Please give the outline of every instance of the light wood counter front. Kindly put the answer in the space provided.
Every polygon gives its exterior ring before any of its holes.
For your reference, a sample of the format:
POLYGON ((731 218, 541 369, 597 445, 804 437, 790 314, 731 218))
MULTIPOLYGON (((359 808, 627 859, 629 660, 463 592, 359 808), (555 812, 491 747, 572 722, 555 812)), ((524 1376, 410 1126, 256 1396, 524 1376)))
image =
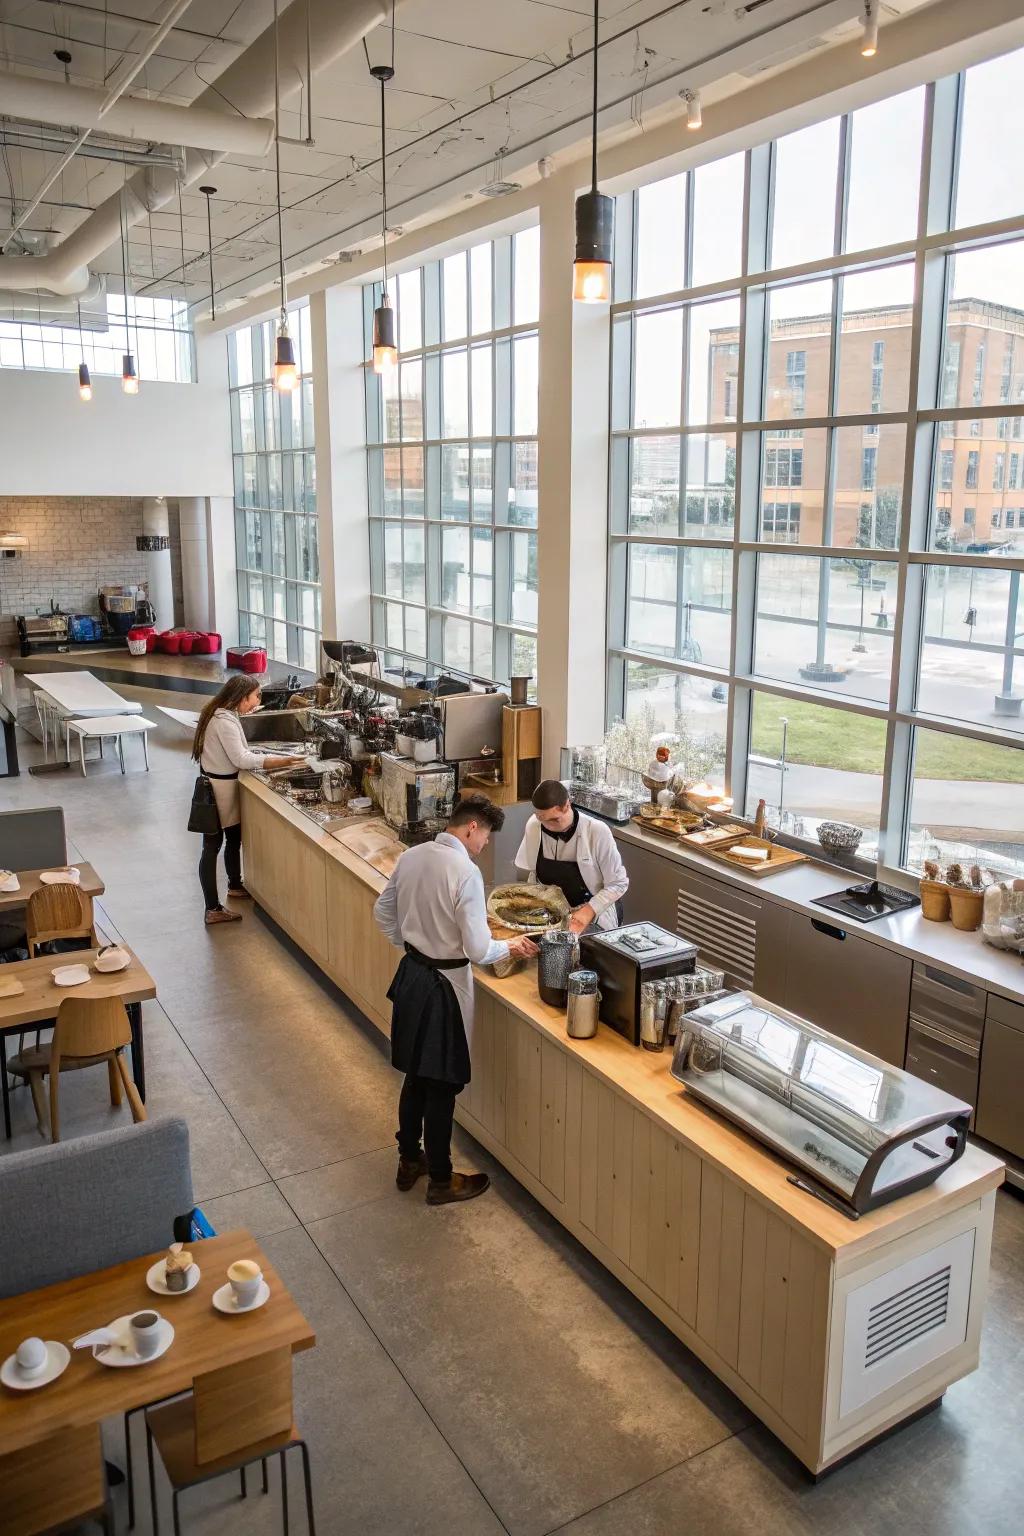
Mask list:
MULTIPOLYGON (((988 1273, 993 1207, 1003 1165, 973 1147, 935 1186, 853 1221, 787 1183, 787 1165, 687 1095, 670 1075, 668 1053, 645 1054, 602 1026, 594 1041, 569 1040, 563 1014, 540 1003, 533 967, 502 982, 478 970, 472 1081, 459 1098, 456 1117, 527 1189, 743 1400, 815 1473, 940 1397, 949 1384, 976 1368, 988 1273), (932 1325, 920 1333, 918 1299, 928 1307, 932 1325)), ((389 1029, 387 991, 399 956, 372 921, 372 906, 385 880, 256 778, 242 775, 246 885, 266 910, 383 1031, 389 1029)))

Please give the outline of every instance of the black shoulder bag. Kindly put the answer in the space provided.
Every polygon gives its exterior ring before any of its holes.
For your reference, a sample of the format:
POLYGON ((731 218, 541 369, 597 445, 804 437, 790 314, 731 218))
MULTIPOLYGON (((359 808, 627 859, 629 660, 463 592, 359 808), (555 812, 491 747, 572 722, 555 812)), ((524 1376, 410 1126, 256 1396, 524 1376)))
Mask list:
POLYGON ((210 778, 202 772, 196 777, 188 823, 188 831, 205 835, 217 834, 221 829, 220 818, 210 778))

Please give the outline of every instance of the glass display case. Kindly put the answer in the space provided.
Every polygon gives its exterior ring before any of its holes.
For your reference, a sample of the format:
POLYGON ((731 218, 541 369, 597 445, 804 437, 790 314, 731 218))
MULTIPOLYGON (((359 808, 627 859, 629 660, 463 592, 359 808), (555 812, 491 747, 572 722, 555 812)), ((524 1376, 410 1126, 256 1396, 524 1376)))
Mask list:
POLYGON ((972 1107, 752 994, 731 993, 685 1015, 677 1040, 671 1072, 690 1093, 734 1121, 798 1168, 823 1196, 855 1216, 930 1184, 964 1152, 972 1107))
POLYGON ((642 805, 650 803, 650 794, 643 784, 641 774, 633 769, 609 762, 605 746, 561 748, 559 777, 565 783, 572 804, 618 823, 627 823, 642 805))

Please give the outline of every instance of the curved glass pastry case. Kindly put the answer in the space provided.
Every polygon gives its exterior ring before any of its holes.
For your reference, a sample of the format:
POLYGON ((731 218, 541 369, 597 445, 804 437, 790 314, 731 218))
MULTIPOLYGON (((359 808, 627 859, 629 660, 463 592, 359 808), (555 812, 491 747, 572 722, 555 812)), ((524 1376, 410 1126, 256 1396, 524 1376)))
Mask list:
POLYGON ((688 1014, 678 1036, 671 1071, 688 1092, 724 1115, 793 1164, 827 1198, 855 1216, 931 1184, 964 1151, 972 1107, 749 992, 732 993, 688 1014))

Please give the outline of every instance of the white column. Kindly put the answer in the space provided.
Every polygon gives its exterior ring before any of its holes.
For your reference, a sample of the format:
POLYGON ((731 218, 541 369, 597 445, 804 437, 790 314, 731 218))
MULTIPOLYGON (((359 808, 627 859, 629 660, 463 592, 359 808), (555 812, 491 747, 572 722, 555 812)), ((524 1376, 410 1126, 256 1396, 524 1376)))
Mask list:
POLYGON ((370 639, 370 584, 363 361, 364 340, 361 287, 338 286, 311 296, 316 474, 323 636, 328 639, 370 639))
POLYGON ((172 583, 168 512, 165 497, 146 497, 142 505, 142 531, 141 547, 145 555, 146 581, 149 600, 155 609, 157 628, 170 629, 174 622, 173 587, 172 583))
POLYGON ((179 520, 181 545, 184 624, 188 629, 210 630, 210 586, 207 520, 207 503, 205 497, 189 497, 179 499, 179 520))
POLYGON ((238 643, 238 588, 237 584, 234 506, 232 497, 211 497, 206 499, 206 530, 207 538, 209 611, 210 629, 220 633, 225 647, 238 643))
POLYGON ((575 304, 572 299, 575 179, 572 169, 542 184, 540 200, 540 308, 538 482, 539 509, 538 694, 543 707, 544 773, 557 776, 559 747, 599 741, 605 729, 608 409, 610 320, 608 306, 575 304))

